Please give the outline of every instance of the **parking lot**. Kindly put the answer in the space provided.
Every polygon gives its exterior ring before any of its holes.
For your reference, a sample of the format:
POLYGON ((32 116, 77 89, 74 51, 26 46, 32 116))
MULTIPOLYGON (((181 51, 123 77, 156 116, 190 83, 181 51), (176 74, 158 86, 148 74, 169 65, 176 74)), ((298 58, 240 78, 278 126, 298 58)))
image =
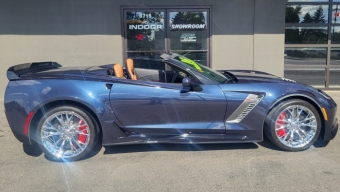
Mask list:
MULTIPOLYGON (((288 152, 280 151, 268 141, 259 143, 237 144, 191 145, 158 144, 102 147, 98 145, 92 157, 81 161, 68 163, 56 162, 47 159, 38 148, 25 147, 15 139, 8 125, 5 115, 1 112, 0 117, 0 191, 131 191, 340 191, 340 138, 339 134, 325 147, 316 147, 312 146, 309 150, 301 152, 288 152)), ((331 92, 327 93, 332 96, 339 105, 340 103, 340 92, 331 92)), ((339 111, 336 118, 340 119, 339 111)), ((3 105, 0 105, 1 111, 3 111, 3 105)))

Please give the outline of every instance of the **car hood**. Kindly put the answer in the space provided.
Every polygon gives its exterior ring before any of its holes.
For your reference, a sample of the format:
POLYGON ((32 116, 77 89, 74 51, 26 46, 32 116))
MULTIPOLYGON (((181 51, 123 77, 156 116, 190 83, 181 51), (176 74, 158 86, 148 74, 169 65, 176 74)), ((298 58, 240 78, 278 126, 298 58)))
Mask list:
POLYGON ((284 81, 287 82, 296 83, 296 81, 280 77, 265 72, 253 70, 222 70, 218 72, 220 72, 226 76, 228 77, 228 72, 230 75, 230 73, 236 77, 236 79, 242 81, 242 80, 253 81, 257 81, 276 82, 280 82, 284 81))
POLYGON ((241 78, 256 78, 277 79, 281 79, 281 78, 272 74, 271 74, 264 72, 252 70, 226 70, 226 71, 231 73, 235 75, 236 77, 241 78))

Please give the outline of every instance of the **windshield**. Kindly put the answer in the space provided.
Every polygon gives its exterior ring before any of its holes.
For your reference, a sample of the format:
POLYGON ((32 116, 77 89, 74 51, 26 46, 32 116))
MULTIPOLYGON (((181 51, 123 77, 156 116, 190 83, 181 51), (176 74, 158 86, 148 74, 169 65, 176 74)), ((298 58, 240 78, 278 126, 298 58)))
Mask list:
POLYGON ((173 59, 180 61, 185 64, 192 70, 196 71, 200 73, 206 77, 210 79, 219 83, 224 83, 228 80, 225 76, 218 72, 209 68, 194 61, 186 57, 180 55, 176 55, 173 59))

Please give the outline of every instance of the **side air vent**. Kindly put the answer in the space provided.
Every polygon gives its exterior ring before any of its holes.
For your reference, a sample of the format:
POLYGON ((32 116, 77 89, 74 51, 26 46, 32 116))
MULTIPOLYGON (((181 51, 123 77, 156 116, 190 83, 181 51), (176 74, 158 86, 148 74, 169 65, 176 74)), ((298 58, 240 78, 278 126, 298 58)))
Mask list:
POLYGON ((245 100, 242 103, 227 120, 226 122, 229 123, 238 123, 247 116, 247 114, 251 112, 263 98, 264 96, 265 95, 261 95, 249 94, 245 100))

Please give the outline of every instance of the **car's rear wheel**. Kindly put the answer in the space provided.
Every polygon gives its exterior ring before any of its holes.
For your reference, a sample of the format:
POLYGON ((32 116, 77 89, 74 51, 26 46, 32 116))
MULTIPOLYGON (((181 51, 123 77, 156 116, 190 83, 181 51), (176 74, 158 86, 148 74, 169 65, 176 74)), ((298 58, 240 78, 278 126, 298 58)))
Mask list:
POLYGON ((267 136, 275 145, 284 150, 291 151, 299 151, 308 149, 317 139, 320 133, 321 129, 321 121, 320 116, 318 112, 313 105, 305 101, 301 100, 288 100, 276 106, 268 115, 266 119, 265 126, 265 133, 267 136))
POLYGON ((76 107, 70 106, 62 106, 48 110, 40 120, 37 127, 37 138, 39 138, 39 146, 48 157, 52 159, 58 160, 62 160, 71 161, 78 160, 82 158, 91 151, 94 145, 98 135, 97 126, 95 122, 91 117, 91 116, 84 111, 76 107))

